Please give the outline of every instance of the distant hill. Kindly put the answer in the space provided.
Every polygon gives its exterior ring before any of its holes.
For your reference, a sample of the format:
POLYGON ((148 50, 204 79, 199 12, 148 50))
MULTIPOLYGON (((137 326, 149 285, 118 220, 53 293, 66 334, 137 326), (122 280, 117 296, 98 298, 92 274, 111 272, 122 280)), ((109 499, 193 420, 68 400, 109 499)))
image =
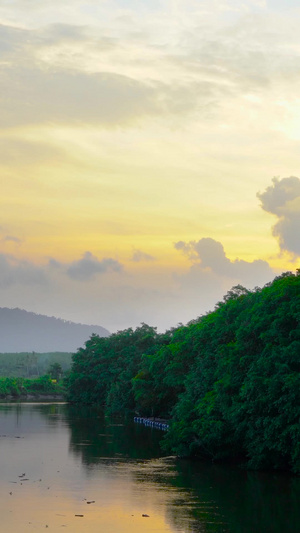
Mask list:
POLYGON ((93 333, 103 337, 109 336, 110 332, 101 326, 80 324, 65 320, 38 314, 19 309, 0 308, 0 352, 20 352, 33 351, 42 353, 58 351, 63 352, 74 352, 86 342, 93 333))

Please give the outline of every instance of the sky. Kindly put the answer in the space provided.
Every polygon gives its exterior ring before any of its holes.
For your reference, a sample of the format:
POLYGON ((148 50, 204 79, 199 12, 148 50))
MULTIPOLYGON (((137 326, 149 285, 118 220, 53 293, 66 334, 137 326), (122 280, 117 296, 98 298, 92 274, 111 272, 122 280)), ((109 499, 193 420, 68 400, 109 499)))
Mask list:
POLYGON ((27 0, 2 0, 0 7, 0 167, 1 184, 0 209, 0 306, 22 309, 83 323, 102 325, 113 332, 145 322, 161 330, 185 323, 213 309, 231 287, 240 283, 249 289, 265 284, 284 271, 295 271, 300 265, 300 5, 296 0, 27 0))

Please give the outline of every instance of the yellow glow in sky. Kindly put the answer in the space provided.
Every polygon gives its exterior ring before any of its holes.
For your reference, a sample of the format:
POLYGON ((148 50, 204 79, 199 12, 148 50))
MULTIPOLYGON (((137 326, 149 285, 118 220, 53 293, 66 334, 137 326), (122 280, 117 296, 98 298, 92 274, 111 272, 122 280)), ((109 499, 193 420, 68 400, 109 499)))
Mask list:
POLYGON ((1 219, 0 288, 3 305, 99 324, 113 330, 146 322, 165 328, 209 310, 233 284, 241 283, 248 287, 264 284, 281 271, 295 270, 300 252, 299 126, 299 11, 292 0, 281 7, 279 2, 236 1, 214 2, 172 1, 138 2, 52 1, 26 2, 18 0, 0 7, 2 53, 0 115, 1 219), (75 263, 81 272, 77 279, 69 275, 75 263))

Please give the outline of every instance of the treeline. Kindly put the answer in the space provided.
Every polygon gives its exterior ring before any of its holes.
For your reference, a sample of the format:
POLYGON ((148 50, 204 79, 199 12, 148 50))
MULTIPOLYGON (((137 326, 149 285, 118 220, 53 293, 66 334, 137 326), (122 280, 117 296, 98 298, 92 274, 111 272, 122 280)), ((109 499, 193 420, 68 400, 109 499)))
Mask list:
POLYGON ((215 310, 193 321, 186 326, 180 326, 160 335, 154 328, 144 324, 135 330, 128 329, 104 338, 93 336, 73 357, 73 364, 68 383, 68 400, 73 402, 103 405, 110 413, 128 409, 145 416, 166 417, 171 420, 171 427, 162 444, 166 450, 177 455, 209 458, 214 461, 227 460, 247 463, 248 467, 264 469, 285 469, 300 474, 300 271, 296 275, 285 273, 263 288, 250 291, 240 286, 234 287, 216 306, 215 310))
POLYGON ((16 400, 29 398, 39 398, 47 396, 51 396, 51 398, 62 397, 64 393, 64 389, 62 384, 54 383, 49 376, 46 375, 36 379, 12 378, 0 378, 0 399, 14 399, 16 400))
POLYGON ((47 374, 53 364, 60 364, 63 373, 70 370, 72 362, 72 353, 66 352, 50 352, 46 353, 26 352, 21 352, 19 353, 0 353, 0 376, 4 377, 25 378, 35 378, 47 374))

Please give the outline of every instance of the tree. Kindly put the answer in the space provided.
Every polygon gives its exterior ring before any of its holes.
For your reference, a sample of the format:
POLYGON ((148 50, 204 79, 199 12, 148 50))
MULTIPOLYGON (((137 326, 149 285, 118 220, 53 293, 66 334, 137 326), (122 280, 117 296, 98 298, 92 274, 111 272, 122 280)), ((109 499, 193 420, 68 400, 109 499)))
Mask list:
POLYGON ((61 377, 63 373, 63 370, 60 364, 58 363, 52 363, 49 367, 47 372, 51 377, 51 378, 56 380, 58 381, 61 377))

